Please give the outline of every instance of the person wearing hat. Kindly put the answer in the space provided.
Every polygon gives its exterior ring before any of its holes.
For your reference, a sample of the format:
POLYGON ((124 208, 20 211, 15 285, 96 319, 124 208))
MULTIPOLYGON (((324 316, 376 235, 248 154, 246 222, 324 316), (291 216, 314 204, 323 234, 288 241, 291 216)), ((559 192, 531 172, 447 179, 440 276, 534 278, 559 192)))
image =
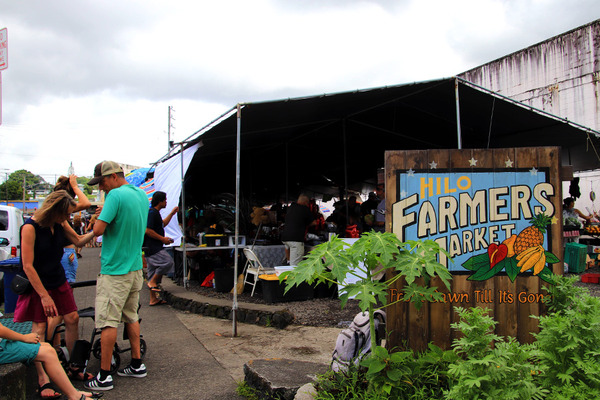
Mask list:
POLYGON ((91 186, 96 185, 106 193, 104 206, 96 212, 98 217, 93 229, 95 236, 103 235, 103 241, 101 257, 101 269, 96 288, 95 320, 96 328, 101 329, 101 352, 100 371, 95 377, 83 385, 89 390, 109 390, 113 388, 113 380, 110 373, 112 353, 117 337, 117 329, 120 322, 124 322, 131 346, 131 362, 129 366, 118 370, 118 375, 141 378, 147 374, 145 365, 141 362, 140 329, 138 312, 139 294, 143 284, 142 259, 142 247, 147 221, 149 206, 148 198, 144 191, 130 184, 125 180, 123 170, 118 163, 111 161, 104 161, 96 165, 93 178, 87 184, 91 186))

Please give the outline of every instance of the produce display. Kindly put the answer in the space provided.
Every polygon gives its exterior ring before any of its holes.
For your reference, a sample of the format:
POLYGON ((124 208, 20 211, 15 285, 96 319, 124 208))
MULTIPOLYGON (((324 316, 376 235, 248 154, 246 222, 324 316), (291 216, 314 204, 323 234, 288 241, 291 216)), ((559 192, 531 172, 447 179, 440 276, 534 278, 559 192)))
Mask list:
POLYGON ((593 235, 600 235, 600 225, 586 225, 584 229, 585 233, 593 235))

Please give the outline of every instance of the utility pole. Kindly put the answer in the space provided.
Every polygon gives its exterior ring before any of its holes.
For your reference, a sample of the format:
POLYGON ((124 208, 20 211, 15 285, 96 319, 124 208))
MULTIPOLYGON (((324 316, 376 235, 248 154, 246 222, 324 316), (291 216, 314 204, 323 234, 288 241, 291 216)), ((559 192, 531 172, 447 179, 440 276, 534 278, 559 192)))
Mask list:
POLYGON ((26 183, 25 174, 23 176, 23 191, 22 204, 22 208, 24 214, 26 212, 25 199, 26 183))
POLYGON ((171 149, 173 146, 173 142, 171 139, 171 128, 175 128, 172 124, 172 123, 175 119, 173 115, 174 110, 172 106, 169 106, 168 109, 168 133, 167 131, 168 137, 168 156, 170 157, 171 153, 171 149))

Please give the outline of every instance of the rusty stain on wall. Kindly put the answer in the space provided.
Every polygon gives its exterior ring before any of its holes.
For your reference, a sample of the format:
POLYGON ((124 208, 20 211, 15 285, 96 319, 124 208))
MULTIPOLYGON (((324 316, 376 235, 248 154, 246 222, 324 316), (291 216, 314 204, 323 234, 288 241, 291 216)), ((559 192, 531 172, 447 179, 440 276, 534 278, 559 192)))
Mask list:
POLYGON ((460 74, 461 78, 529 105, 600 131, 600 19, 511 54, 499 59, 460 74))

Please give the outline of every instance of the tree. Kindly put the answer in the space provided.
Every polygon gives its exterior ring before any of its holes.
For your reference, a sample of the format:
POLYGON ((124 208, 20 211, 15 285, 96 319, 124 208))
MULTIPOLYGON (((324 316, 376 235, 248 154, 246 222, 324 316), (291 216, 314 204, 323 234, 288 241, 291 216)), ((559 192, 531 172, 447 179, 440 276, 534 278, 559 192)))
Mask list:
POLYGON ((92 194, 94 187, 90 186, 87 185, 87 182, 92 178, 88 177, 78 177, 77 179, 77 183, 83 185, 83 192, 88 196, 92 194))
MULTIPOLYGON (((25 185, 25 190, 47 190, 52 187, 41 177, 26 170, 19 170, 10 174, 7 181, 0 185, 0 198, 4 198, 6 200, 19 200, 23 199, 23 185, 25 185)), ((29 195, 25 194, 25 200, 29 199, 29 195)))
POLYGON ((0 198, 7 200, 13 200, 22 199, 22 193, 23 191, 22 184, 20 184, 16 181, 7 181, 0 185, 0 198))

